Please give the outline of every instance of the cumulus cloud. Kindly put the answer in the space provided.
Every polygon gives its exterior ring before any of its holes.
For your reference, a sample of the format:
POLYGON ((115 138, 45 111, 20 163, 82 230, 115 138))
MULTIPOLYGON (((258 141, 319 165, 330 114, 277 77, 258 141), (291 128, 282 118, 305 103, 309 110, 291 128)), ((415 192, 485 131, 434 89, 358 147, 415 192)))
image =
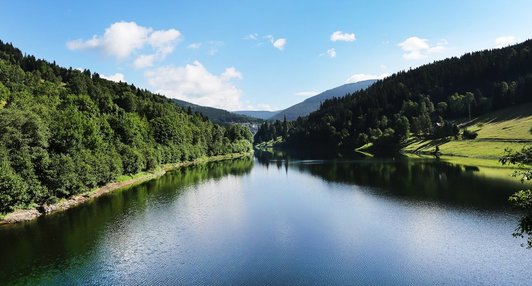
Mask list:
POLYGON ((330 48, 332 49, 328 49, 326 52, 327 55, 331 58, 335 58, 337 54, 335 48, 330 48))
POLYGON ((516 37, 514 36, 502 36, 495 39, 495 48, 502 48, 511 45, 516 44, 518 41, 516 37))
POLYGON ((224 72, 222 73, 221 78, 225 81, 227 81, 233 79, 243 79, 242 74, 233 67, 228 67, 230 68, 226 68, 224 72))
POLYGON ((284 38, 278 38, 280 39, 276 39, 273 43, 273 46, 278 49, 282 51, 287 43, 287 40, 284 38))
POLYGON ((404 41, 397 45, 404 51, 403 58, 406 60, 418 60, 427 58, 430 55, 444 52, 448 43, 444 38, 433 45, 430 45, 429 40, 414 36, 408 38, 404 41))
POLYGON ((170 66, 158 68, 144 72, 148 82, 156 91, 168 97, 175 98, 191 102, 196 104, 221 108, 229 110, 239 110, 245 106, 241 101, 242 92, 233 84, 232 79, 242 79, 242 74, 233 67, 229 67, 220 75, 213 74, 206 69, 198 60, 183 67, 174 67, 170 66))
POLYGON ((116 82, 125 82, 125 79, 124 74, 120 73, 115 73, 115 74, 107 76, 103 75, 100 75, 101 79, 102 78, 116 82))
POLYGON ((181 33, 173 28, 168 30, 160 30, 152 32, 149 37, 148 42, 156 51, 160 53, 167 54, 173 52, 175 45, 175 41, 180 37, 181 33))
POLYGON ((336 31, 331 34, 330 39, 331 41, 335 42, 337 41, 352 42, 356 40, 355 34, 353 33, 345 33, 341 31, 336 31))
POLYGON ((295 93, 296 96, 306 97, 310 97, 318 94, 318 92, 312 91, 303 91, 295 93))
POLYGON ((270 43, 271 43, 273 47, 278 49, 281 51, 283 51, 287 43, 287 39, 283 38, 275 38, 271 35, 267 35, 262 38, 268 39, 270 43))
POLYGON ((141 55, 140 55, 134 60, 133 65, 136 69, 141 69, 153 66, 156 59, 156 55, 155 54, 143 55, 145 54, 141 55))
POLYGON ((122 21, 111 24, 105 31, 103 35, 95 35, 90 39, 86 40, 80 39, 69 41, 67 43, 67 48, 71 50, 85 50, 94 49, 101 50, 106 55, 115 57, 120 60, 124 60, 150 46, 152 53, 139 55, 135 60, 134 65, 137 68, 144 68, 153 65, 154 61, 163 59, 169 54, 173 52, 177 41, 180 37, 181 33, 175 29, 161 30, 153 30, 152 28, 141 26, 133 22, 126 22, 122 21))
POLYGON ((366 80, 375 79, 381 79, 386 77, 390 75, 388 73, 384 73, 379 75, 368 74, 364 74, 360 73, 362 74, 354 74, 347 79, 346 82, 347 83, 353 83, 366 80))

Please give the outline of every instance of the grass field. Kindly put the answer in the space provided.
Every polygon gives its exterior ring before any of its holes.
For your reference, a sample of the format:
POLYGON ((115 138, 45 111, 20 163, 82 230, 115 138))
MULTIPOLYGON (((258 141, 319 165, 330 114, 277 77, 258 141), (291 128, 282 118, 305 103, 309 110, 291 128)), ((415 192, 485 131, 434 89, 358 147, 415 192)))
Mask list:
POLYGON ((468 124, 463 124, 463 128, 477 132, 478 136, 473 140, 469 140, 455 139, 451 137, 434 140, 428 140, 412 139, 407 146, 403 148, 403 151, 410 153, 429 154, 433 152, 438 145, 441 155, 486 159, 497 161, 504 153, 505 149, 519 150, 526 146, 532 145, 532 135, 530 131, 532 127, 532 104, 527 104, 516 107, 509 108, 480 117, 468 124))

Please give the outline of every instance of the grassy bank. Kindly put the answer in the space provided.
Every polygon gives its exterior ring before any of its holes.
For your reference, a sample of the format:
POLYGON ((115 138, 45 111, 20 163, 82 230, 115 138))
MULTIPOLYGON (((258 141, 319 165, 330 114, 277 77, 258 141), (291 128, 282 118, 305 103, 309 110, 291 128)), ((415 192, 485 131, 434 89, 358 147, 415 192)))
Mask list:
POLYGON ((433 158, 437 146, 439 149, 440 159, 456 165, 478 169, 478 174, 485 176, 515 181, 520 179, 511 177, 512 173, 517 170, 517 166, 509 165, 502 166, 499 160, 506 149, 521 150, 523 147, 532 145, 532 135, 530 132, 532 125, 532 104, 526 104, 521 106, 501 110, 475 119, 470 122, 463 122, 460 128, 475 132, 479 135, 474 139, 470 140, 465 140, 458 138, 450 137, 432 140, 426 140, 415 138, 411 139, 402 150, 408 156, 420 157, 427 156, 433 158))
POLYGON ((518 107, 514 107, 506 109, 480 117, 468 123, 462 123, 461 128, 476 132, 478 135, 475 139, 469 140, 456 139, 451 137, 433 140, 411 139, 403 149, 404 152, 418 154, 432 154, 438 146, 439 152, 445 156, 451 156, 482 159, 486 159, 496 161, 504 154, 504 149, 521 150, 523 147, 532 145, 532 135, 530 132, 532 125, 532 104, 526 104, 518 107))
POLYGON ((238 158, 251 155, 251 153, 234 153, 224 155, 208 157, 204 157, 191 161, 163 165, 151 172, 144 172, 132 175, 124 175, 117 178, 116 181, 82 194, 78 194, 69 198, 62 199, 55 204, 42 206, 38 208, 23 209, 19 209, 7 214, 0 216, 0 225, 5 224, 10 224, 28 221, 35 219, 43 215, 55 213, 66 210, 84 203, 88 201, 114 191, 132 187, 142 183, 159 177, 163 175, 168 171, 183 167, 201 164, 209 162, 227 160, 238 158))

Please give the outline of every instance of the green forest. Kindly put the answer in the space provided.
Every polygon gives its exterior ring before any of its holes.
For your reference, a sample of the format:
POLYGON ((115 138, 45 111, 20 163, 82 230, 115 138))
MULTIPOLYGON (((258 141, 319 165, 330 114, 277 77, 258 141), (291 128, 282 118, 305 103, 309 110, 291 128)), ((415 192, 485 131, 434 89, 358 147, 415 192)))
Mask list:
POLYGON ((122 82, 118 83, 107 80, 88 70, 68 69, 23 53, 12 45, 0 41, 0 213, 10 212, 17 208, 22 208, 54 202, 59 199, 82 193, 116 180, 119 176, 157 169, 163 164, 194 160, 198 158, 233 153, 249 152, 252 148, 252 135, 246 127, 238 125, 222 126, 213 123, 202 115, 184 109, 165 97, 122 82))
POLYGON ((466 138, 475 138, 474 132, 460 131, 454 121, 459 120, 465 121, 488 112, 532 101, 532 39, 519 44, 500 49, 485 50, 447 59, 406 71, 400 72, 377 82, 368 88, 341 98, 334 98, 323 102, 319 110, 286 126, 282 122, 264 123, 255 137, 256 144, 282 136, 286 147, 291 147, 326 150, 333 152, 356 149, 371 142, 375 151, 382 150, 398 150, 410 136, 432 139, 450 136, 456 136, 460 133, 466 138))

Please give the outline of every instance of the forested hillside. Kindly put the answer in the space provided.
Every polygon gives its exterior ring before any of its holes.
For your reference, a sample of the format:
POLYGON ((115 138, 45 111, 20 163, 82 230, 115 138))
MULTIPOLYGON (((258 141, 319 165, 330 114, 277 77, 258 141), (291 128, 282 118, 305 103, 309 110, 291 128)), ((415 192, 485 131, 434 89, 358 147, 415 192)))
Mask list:
MULTIPOLYGON (((328 150, 353 149, 371 142, 375 147, 388 150, 398 148, 410 134, 426 138, 457 136, 460 131, 452 121, 458 119, 464 121, 493 110, 532 101, 532 40, 501 49, 487 50, 466 54, 458 58, 450 58, 407 71, 400 72, 376 83, 367 89, 343 98, 337 98, 325 101, 319 110, 295 122, 288 132, 284 131, 287 145, 328 150)), ((466 131, 463 137, 475 136, 466 131)))
POLYGON ((190 112, 197 112, 202 114, 203 116, 216 123, 222 124, 243 123, 260 123, 264 121, 260 119, 250 116, 239 114, 222 109, 204 106, 197 105, 192 103, 177 99, 172 99, 175 103, 190 112))
POLYGON ((243 110, 245 111, 233 111, 232 113, 243 115, 255 118, 263 119, 264 120, 268 120, 270 119, 280 111, 263 111, 265 110, 259 111, 253 111, 249 110, 247 111, 243 110))
POLYGON ((83 192, 112 181, 122 174, 133 174, 154 169, 163 164, 191 160, 200 157, 251 151, 251 133, 244 127, 238 126, 222 127, 211 122, 199 114, 189 113, 166 98, 124 83, 117 83, 103 79, 96 73, 63 68, 32 56, 24 56, 20 50, 0 41, 0 213, 8 212, 16 208, 49 202, 83 192))

